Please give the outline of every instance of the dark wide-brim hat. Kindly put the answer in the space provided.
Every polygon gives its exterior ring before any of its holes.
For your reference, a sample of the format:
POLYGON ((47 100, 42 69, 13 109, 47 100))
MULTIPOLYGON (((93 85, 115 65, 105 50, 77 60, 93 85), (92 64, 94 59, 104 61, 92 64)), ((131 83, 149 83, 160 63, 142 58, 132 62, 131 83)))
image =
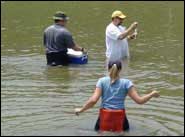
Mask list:
POLYGON ((54 14, 53 19, 56 20, 69 20, 69 18, 64 12, 58 11, 54 14))

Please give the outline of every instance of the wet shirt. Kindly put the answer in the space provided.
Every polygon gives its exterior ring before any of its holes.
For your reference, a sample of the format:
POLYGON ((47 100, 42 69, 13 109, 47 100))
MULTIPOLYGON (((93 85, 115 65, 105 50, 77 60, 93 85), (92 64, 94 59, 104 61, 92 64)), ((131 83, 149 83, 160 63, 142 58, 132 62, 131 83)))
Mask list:
POLYGON ((102 92, 102 97, 101 95, 102 100, 101 104, 101 108, 110 109, 125 109, 125 104, 124 104, 126 96, 127 96, 129 88, 133 86, 133 84, 130 80, 126 79, 120 79, 116 80, 112 85, 110 77, 104 77, 99 79, 96 85, 97 88, 101 88, 102 92))
POLYGON ((57 52, 67 52, 67 48, 71 48, 75 46, 71 33, 64 27, 58 24, 53 24, 55 25, 52 25, 45 29, 44 34, 44 45, 46 49, 46 53, 57 52))
POLYGON ((106 31, 106 57, 110 60, 114 61, 116 60, 120 60, 126 58, 130 57, 129 56, 129 51, 127 38, 121 40, 117 38, 126 30, 126 28, 120 25, 118 26, 116 26, 112 23, 111 23, 107 26, 106 31))

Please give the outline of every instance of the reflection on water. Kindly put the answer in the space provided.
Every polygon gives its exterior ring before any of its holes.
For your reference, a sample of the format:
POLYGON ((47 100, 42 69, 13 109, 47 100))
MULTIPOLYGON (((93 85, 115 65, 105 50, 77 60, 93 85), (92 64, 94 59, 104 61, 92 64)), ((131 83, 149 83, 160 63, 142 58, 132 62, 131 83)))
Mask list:
POLYGON ((125 9, 130 16, 129 23, 136 18, 140 22, 138 39, 130 44, 131 59, 130 60, 128 70, 122 74, 123 77, 131 79, 134 83, 141 94, 144 94, 153 89, 161 91, 161 97, 151 101, 144 105, 138 105, 132 101, 129 97, 126 100, 127 113, 131 128, 129 132, 118 134, 129 136, 138 135, 142 136, 173 135, 184 135, 184 46, 182 18, 183 18, 183 7, 181 2, 159 2, 150 5, 144 2, 136 2, 132 3, 126 2, 93 2, 89 3, 83 2, 46 2, 44 6, 43 3, 32 2, 29 4, 22 2, 22 7, 13 2, 6 2, 2 4, 2 17, 3 19, 1 29, 2 35, 1 78, 1 131, 2 135, 96 135, 94 136, 103 135, 118 135, 114 133, 98 133, 93 131, 94 125, 96 121, 100 102, 92 109, 77 117, 73 112, 74 108, 81 106, 92 94, 98 79, 106 74, 105 65, 105 60, 104 31, 106 24, 110 21, 107 14, 111 13, 110 9, 126 7, 125 9), (89 50, 89 63, 86 65, 71 65, 68 67, 47 67, 42 45, 42 38, 41 34, 44 27, 51 23, 43 18, 43 23, 40 17, 44 12, 48 17, 58 9, 68 7, 72 7, 71 4, 77 7, 78 11, 70 8, 66 10, 72 18, 76 18, 80 23, 72 22, 69 26, 70 30, 74 33, 75 39, 83 46, 89 50), (14 16, 21 10, 27 13, 31 11, 34 18, 32 22, 27 22, 27 16, 14 16), (154 9, 160 17, 159 21, 152 18, 154 9), (86 13, 92 13, 91 8, 95 11, 94 15, 96 19, 92 20, 93 16, 87 16, 86 13), (12 23, 8 21, 7 15, 13 19, 13 23, 16 24, 16 29, 12 23), (83 15, 87 18, 80 18, 79 15, 83 15), (96 24, 99 20, 102 23, 96 24), (105 11, 100 14, 100 10, 105 11), (42 11, 39 10, 42 6, 42 11), (140 12, 136 9, 139 8, 140 12), (131 16, 135 15, 135 18, 131 16))

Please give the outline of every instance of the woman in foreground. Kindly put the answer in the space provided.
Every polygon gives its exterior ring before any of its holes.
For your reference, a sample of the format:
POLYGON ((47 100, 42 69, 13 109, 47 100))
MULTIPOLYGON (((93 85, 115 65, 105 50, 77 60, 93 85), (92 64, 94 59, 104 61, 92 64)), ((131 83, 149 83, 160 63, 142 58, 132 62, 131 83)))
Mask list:
POLYGON ((143 96, 139 96, 136 89, 135 89, 134 85, 130 80, 122 78, 120 78, 119 74, 122 69, 122 65, 121 61, 116 61, 114 62, 109 62, 108 67, 109 72, 109 76, 103 77, 99 79, 96 85, 96 88, 93 94, 82 108, 76 108, 75 111, 76 115, 78 115, 83 112, 90 108, 91 108, 96 104, 100 97, 101 97, 101 106, 99 112, 99 116, 95 126, 95 130, 98 131, 105 131, 120 132, 124 131, 129 130, 129 124, 126 116, 125 103, 125 99, 127 95, 132 99, 138 104, 143 104, 150 100, 153 97, 159 97, 159 92, 157 91, 153 91, 143 96))

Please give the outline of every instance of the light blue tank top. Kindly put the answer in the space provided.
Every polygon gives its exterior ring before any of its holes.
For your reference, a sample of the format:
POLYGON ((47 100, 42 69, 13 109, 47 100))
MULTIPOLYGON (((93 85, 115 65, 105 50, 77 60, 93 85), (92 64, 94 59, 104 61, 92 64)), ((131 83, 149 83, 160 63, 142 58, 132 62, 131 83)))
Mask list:
POLYGON ((101 108, 112 109, 125 109, 125 104, 124 104, 126 96, 127 96, 129 88, 133 86, 133 84, 130 80, 126 79, 120 79, 116 80, 112 85, 110 77, 104 77, 99 79, 96 85, 97 88, 101 88, 102 90, 102 97, 101 108))

